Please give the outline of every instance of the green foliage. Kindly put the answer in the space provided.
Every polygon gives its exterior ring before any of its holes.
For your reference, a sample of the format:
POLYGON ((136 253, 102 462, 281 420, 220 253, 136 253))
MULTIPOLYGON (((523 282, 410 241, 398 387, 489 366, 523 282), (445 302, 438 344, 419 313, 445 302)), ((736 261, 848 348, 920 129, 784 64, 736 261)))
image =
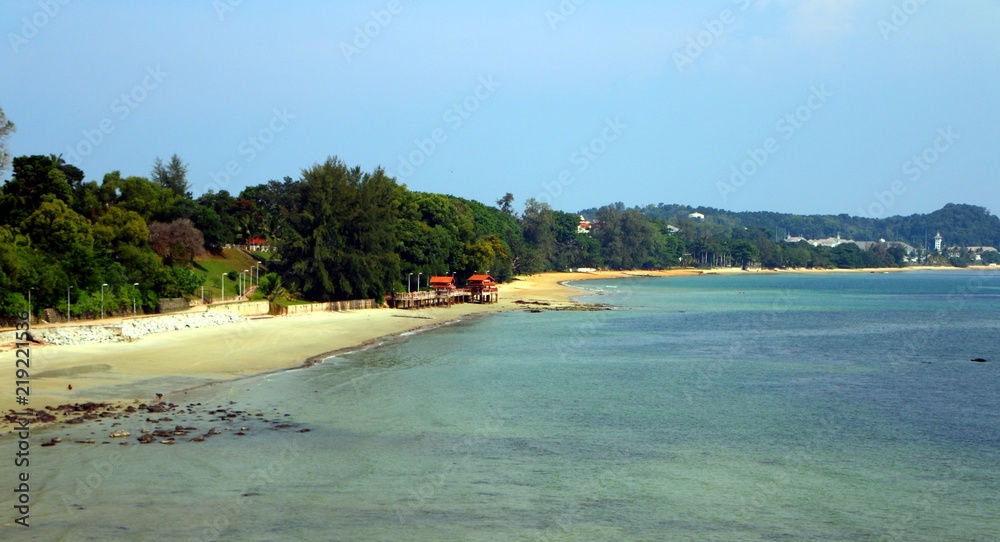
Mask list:
POLYGON ((376 298, 389 291, 401 274, 394 224, 399 217, 402 195, 400 187, 379 169, 369 175, 356 167, 349 169, 337 159, 331 157, 326 162, 305 170, 302 179, 293 189, 295 193, 286 212, 289 219, 289 240, 283 244, 281 253, 293 282, 308 298, 319 301, 358 298, 376 298))
POLYGON ((1000 252, 994 251, 988 251, 981 254, 982 264, 1000 264, 1000 252))
POLYGON ((157 289, 161 297, 174 298, 186 295, 193 295, 203 282, 203 277, 189 268, 184 266, 176 266, 171 266, 165 267, 157 279, 157 289))
POLYGON ((15 292, 5 291, 0 297, 0 315, 9 316, 14 316, 24 311, 28 311, 28 303, 26 297, 19 292, 15 292))
POLYGON ((142 177, 129 177, 122 179, 118 171, 114 171, 104 176, 100 191, 100 198, 104 203, 121 207, 122 209, 133 211, 140 215, 147 224, 155 219, 168 219, 174 203, 175 197, 172 191, 142 177))
MULTIPOLYGON (((866 241, 882 239, 905 243, 915 247, 923 247, 933 242, 933 235, 942 231, 948 245, 971 246, 1000 246, 1000 219, 979 206, 949 203, 941 209, 928 214, 916 214, 908 216, 893 216, 881 219, 842 215, 800 215, 769 212, 733 212, 720 209, 661 204, 639 208, 646 216, 665 220, 686 230, 688 214, 697 211, 709 216, 712 225, 728 230, 736 229, 761 230, 771 237, 777 232, 782 238, 786 233, 807 238, 824 238, 838 233, 844 238, 866 241)), ((592 217, 595 209, 583 211, 592 217)), ((712 227, 706 222, 704 227, 712 227)))
POLYGON ((150 178, 161 186, 180 198, 190 198, 191 194, 188 190, 188 184, 186 178, 188 165, 183 163, 177 154, 173 154, 166 165, 160 158, 156 157, 151 173, 150 178))
POLYGON ((232 203, 226 201, 229 192, 222 191, 218 194, 209 192, 200 197, 190 212, 181 213, 175 205, 173 214, 175 218, 187 218, 191 220, 196 228, 203 232, 206 248, 216 253, 220 252, 223 246, 235 242, 235 235, 238 225, 230 213, 233 207, 232 203))
POLYGON ((260 278, 257 291, 266 299, 273 302, 287 298, 288 292, 283 283, 279 274, 275 272, 271 272, 266 274, 260 278))
POLYGON ((48 156, 35 155, 18 157, 13 160, 13 178, 4 185, 0 198, 0 219, 6 224, 17 226, 31 214, 39 208, 44 201, 59 200, 66 204, 73 205, 73 191, 68 173, 76 173, 68 168, 59 169, 60 162, 48 156))
MULTIPOLYGON (((590 234, 578 232, 579 216, 528 198, 521 217, 513 211, 514 194, 507 193, 492 206, 452 196, 409 191, 379 169, 369 173, 333 158, 303 171, 302 176, 245 188, 237 198, 224 190, 192 199, 187 191, 186 166, 175 154, 168 163, 154 162, 153 180, 107 173, 100 184, 85 180, 82 171, 53 155, 15 158, 13 178, 0 191, 0 314, 10 315, 30 288, 34 307, 65 307, 67 288, 82 312, 98 313, 100 286, 105 283, 105 311, 128 312, 134 298, 148 311, 155 309, 159 297, 195 296, 203 283, 216 295, 221 293, 220 273, 227 273, 230 296, 241 271, 253 265, 253 259, 224 245, 263 236, 276 251, 267 252, 267 272, 259 286, 260 296, 286 303, 290 293, 311 300, 374 298, 404 285, 409 272, 427 277, 454 273, 460 282, 473 273, 488 272, 503 282, 518 274, 585 267, 657 269, 679 265, 793 267, 886 267, 906 265, 909 256, 899 243, 872 243, 866 251, 851 243, 832 248, 776 241, 784 232, 815 238, 839 234, 859 240, 890 239, 919 247, 941 230, 947 245, 1000 246, 1000 220, 981 207, 950 204, 932 214, 876 219, 846 216, 804 216, 773 213, 741 213, 666 204, 628 209, 620 203, 582 212, 594 223, 590 234), (687 218, 695 209, 709 216, 702 222, 687 218), (214 255, 193 260, 207 246, 214 255)), ((1000 253, 947 250, 924 255, 928 263, 959 265, 1000 263, 1000 253)), ((5 122, 0 110, 0 147, 5 122)))

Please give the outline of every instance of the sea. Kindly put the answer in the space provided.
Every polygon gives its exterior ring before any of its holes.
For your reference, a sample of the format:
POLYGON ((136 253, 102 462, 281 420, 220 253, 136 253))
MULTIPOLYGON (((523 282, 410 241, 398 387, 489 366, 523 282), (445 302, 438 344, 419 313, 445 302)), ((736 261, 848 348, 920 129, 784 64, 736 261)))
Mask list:
POLYGON ((14 467, 19 442, 9 435, 0 441, 0 540, 51 540, 579 541, 583 540, 1000 541, 1000 271, 942 271, 891 273, 706 275, 573 282, 581 301, 606 304, 608 310, 512 312, 468 319, 337 356, 313 367, 270 374, 192 391, 167 422, 144 416, 32 431, 29 468, 14 467), (176 425, 220 432, 198 443, 178 436, 176 446, 135 442, 142 429, 176 425), (18 475, 29 473, 30 528, 17 524, 18 475), (129 447, 107 436, 114 428, 131 431, 129 447), (57 435, 63 440, 57 446, 39 446, 57 435))

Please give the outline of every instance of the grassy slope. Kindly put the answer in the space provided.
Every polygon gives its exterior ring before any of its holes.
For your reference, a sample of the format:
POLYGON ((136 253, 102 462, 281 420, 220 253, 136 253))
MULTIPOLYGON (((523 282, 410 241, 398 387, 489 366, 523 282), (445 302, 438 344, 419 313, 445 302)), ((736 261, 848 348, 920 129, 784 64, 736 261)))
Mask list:
MULTIPOLYGON (((251 269, 257 262, 239 250, 231 249, 224 249, 221 256, 210 254, 195 259, 194 271, 203 276, 205 280, 204 284, 206 295, 211 292, 213 299, 219 300, 222 292, 221 284, 222 274, 232 271, 239 273, 246 269, 251 269)), ((227 299, 233 299, 238 289, 238 282, 225 278, 225 291, 227 299)), ((261 277, 265 272, 266 259, 260 266, 261 277)), ((257 272, 251 270, 255 278, 257 272)), ((196 295, 200 295, 200 289, 196 291, 196 295)))

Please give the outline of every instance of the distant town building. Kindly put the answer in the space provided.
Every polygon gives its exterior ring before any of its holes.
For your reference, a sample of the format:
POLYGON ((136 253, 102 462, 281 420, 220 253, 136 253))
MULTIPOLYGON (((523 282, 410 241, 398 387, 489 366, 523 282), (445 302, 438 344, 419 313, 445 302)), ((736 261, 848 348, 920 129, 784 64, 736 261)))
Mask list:
POLYGON ((936 235, 934 238, 934 249, 935 251, 939 251, 942 249, 943 239, 942 235, 938 231, 936 235))
POLYGON ((786 235, 784 242, 791 243, 806 242, 815 247, 824 246, 833 248, 841 245, 850 243, 856 245, 862 250, 867 250, 876 245, 883 244, 895 245, 903 248, 907 254, 912 254, 917 250, 910 245, 900 242, 888 242, 883 238, 878 241, 857 241, 849 239, 843 239, 838 232, 837 237, 833 237, 818 239, 810 239, 799 236, 786 235))
POLYGON ((705 215, 701 213, 697 212, 693 212, 688 215, 688 218, 695 220, 703 221, 705 219, 705 215))
POLYGON ((853 241, 841 239, 839 232, 835 238, 834 237, 812 240, 807 241, 814 246, 820 246, 835 247, 846 242, 853 242, 853 241))
POLYGON ((589 221, 582 215, 579 216, 580 221, 577 229, 577 233, 583 233, 590 234, 592 229, 593 224, 589 221))
POLYGON ((964 247, 955 246, 951 247, 947 247, 947 252, 949 257, 961 257, 963 253, 963 250, 966 251, 973 261, 982 261, 982 257, 985 253, 992 252, 998 252, 996 248, 987 246, 974 246, 964 247))

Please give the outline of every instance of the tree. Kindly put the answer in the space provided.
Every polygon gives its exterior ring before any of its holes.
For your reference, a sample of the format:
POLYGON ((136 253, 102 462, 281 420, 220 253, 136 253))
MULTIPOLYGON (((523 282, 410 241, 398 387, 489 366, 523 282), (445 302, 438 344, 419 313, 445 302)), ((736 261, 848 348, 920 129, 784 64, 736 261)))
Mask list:
POLYGON ((554 233, 555 227, 555 216, 549 204, 538 201, 530 197, 525 203, 525 209, 521 222, 524 238, 526 242, 531 249, 533 254, 529 257, 531 261, 527 271, 532 272, 546 271, 554 269, 555 259, 557 251, 556 238, 554 233))
POLYGON ((289 220, 289 240, 282 245, 282 259, 287 266, 286 279, 309 298, 321 301, 339 299, 378 297, 391 290, 400 279, 400 259, 396 251, 396 225, 402 200, 402 189, 379 168, 369 174, 356 167, 350 169, 336 158, 330 158, 325 162, 304 170, 287 213, 289 220))
POLYGON ((464 256, 464 271, 468 274, 490 272, 494 263, 498 259, 502 259, 506 257, 505 251, 502 243, 496 235, 489 235, 475 242, 466 249, 464 256))
POLYGON ((732 257, 736 264, 746 270, 753 262, 759 261, 760 253, 759 247, 748 240, 741 240, 733 241, 731 248, 732 257))
POLYGON ((173 194, 179 197, 191 198, 191 194, 188 190, 188 184, 186 179, 186 175, 188 170, 188 165, 183 163, 177 154, 173 154, 169 162, 165 166, 159 156, 155 159, 151 173, 151 179, 159 185, 172 191, 173 194))
POLYGON ((110 258, 122 266, 128 283, 149 281, 158 275, 162 265, 157 255, 149 246, 149 230, 146 224, 137 213, 112 206, 105 214, 99 217, 92 227, 95 242, 110 258))
POLYGON ((163 297, 178 297, 192 294, 203 282, 202 276, 187 267, 175 266, 164 266, 162 271, 157 280, 157 287, 163 297))
POLYGON ((117 205, 137 213, 148 223, 154 220, 167 221, 174 219, 169 215, 176 197, 171 190, 163 187, 145 178, 133 176, 122 179, 120 171, 112 171, 104 176, 100 190, 100 198, 105 204, 117 205))
POLYGON ((192 261, 194 257, 204 255, 204 238, 201 232, 195 227, 189 219, 177 219, 169 223, 155 222, 149 225, 149 241, 152 248, 163 260, 165 264, 170 265, 175 262, 192 261))
MULTIPOLYGON (((259 228, 266 239, 273 245, 279 244, 284 235, 287 222, 282 211, 291 207, 289 199, 292 195, 295 182, 289 177, 285 177, 282 182, 272 180, 265 184, 246 188, 239 195, 239 199, 250 201, 259 217, 259 228)), ((215 208, 224 222, 232 211, 227 209, 224 213, 217 208, 215 208)), ((228 196, 225 190, 219 192, 220 196, 224 193, 228 196)))
POLYGON ((514 198, 513 194, 508 192, 501 198, 496 201, 499 209, 503 212, 511 216, 515 215, 513 207, 514 198))
POLYGON ((11 157, 7 145, 7 140, 16 130, 14 123, 9 120, 1 107, 0 108, 0 173, 9 166, 11 157))
POLYGON ((280 275, 275 272, 270 272, 259 278, 258 291, 269 301, 273 302, 287 297, 288 292, 283 283, 280 275))
POLYGON ((82 247, 88 252, 93 248, 93 240, 89 222, 71 209, 62 200, 51 198, 47 201, 42 202, 39 206, 25 221, 22 228, 22 232, 30 237, 33 246, 43 251, 53 254, 64 253, 77 247, 82 247))
POLYGON ((70 205, 73 203, 73 192, 66 172, 56 167, 51 157, 39 155, 18 157, 13 160, 13 178, 3 186, 2 195, 0 195, 0 220, 12 225, 17 225, 38 208, 45 197, 58 199, 70 205))

